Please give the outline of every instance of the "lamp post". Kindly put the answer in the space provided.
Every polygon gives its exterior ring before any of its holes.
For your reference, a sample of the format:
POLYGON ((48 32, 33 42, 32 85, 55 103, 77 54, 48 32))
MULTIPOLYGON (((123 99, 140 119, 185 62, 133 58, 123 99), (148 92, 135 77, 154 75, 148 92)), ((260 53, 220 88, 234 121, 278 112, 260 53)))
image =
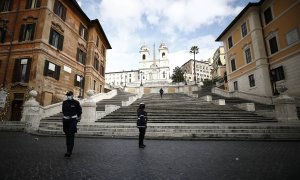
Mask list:
POLYGON ((140 74, 141 82, 140 86, 143 86, 142 82, 142 78, 143 72, 140 72, 141 76, 140 74))
POLYGON ((125 87, 126 87, 127 75, 125 75, 125 87))

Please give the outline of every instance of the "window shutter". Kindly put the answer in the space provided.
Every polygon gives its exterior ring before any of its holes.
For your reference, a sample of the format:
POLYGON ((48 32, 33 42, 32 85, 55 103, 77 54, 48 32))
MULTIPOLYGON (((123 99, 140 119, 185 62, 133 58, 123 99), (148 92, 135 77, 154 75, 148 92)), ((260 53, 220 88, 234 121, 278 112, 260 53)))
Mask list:
POLYGON ((47 76, 48 74, 49 61, 47 60, 45 60, 44 71, 44 76, 47 76))
POLYGON ((27 65, 25 78, 25 82, 28 83, 29 81, 31 67, 31 63, 32 59, 28 59, 27 61, 27 65))
POLYGON ((31 42, 34 38, 35 32, 35 28, 36 24, 34 22, 31 27, 32 29, 30 37, 31 42))
POLYGON ((4 4, 5 1, 0 1, 0 12, 4 11, 3 10, 4 4))
POLYGON ((79 57, 80 49, 78 47, 77 49, 76 59, 79 63, 79 57))
POLYGON ((5 39, 6 31, 3 29, 1 29, 2 32, 2 36, 0 40, 1 43, 4 43, 5 39))
POLYGON ((66 18, 66 11, 67 11, 66 7, 63 6, 63 11, 62 18, 64 22, 66 18))
POLYGON ((74 79, 74 86, 78 86, 77 75, 78 74, 75 74, 74 79))
POLYGON ((86 52, 83 52, 83 65, 87 64, 86 63, 85 60, 86 62, 86 52))
POLYGON ((82 75, 81 77, 82 77, 81 87, 83 90, 84 87, 85 79, 82 75))
POLYGON ((25 28, 25 24, 22 24, 21 27, 19 35, 19 42, 22 41, 23 41, 23 39, 25 28))
POLYGON ((39 8, 41 5, 41 0, 37 0, 36 4, 36 8, 39 8))
POLYGON ((59 39, 58 49, 62 51, 63 47, 64 37, 65 36, 61 35, 60 34, 59 39))
POLYGON ((11 82, 19 82, 20 80, 20 70, 21 72, 20 68, 21 64, 19 63, 21 63, 21 59, 16 59, 15 61, 13 75, 13 81, 11 82))
POLYGON ((88 32, 86 28, 85 30, 84 38, 87 42, 88 36, 88 32))
POLYGON ((53 34, 54 33, 52 27, 50 30, 49 40, 49 44, 53 45, 52 44, 53 34))
POLYGON ((59 80, 60 75, 60 71, 61 67, 57 65, 55 65, 55 79, 58 80, 59 80))
POLYGON ((82 32, 83 26, 84 25, 80 24, 79 31, 79 35, 82 36, 82 32))
POLYGON ((33 0, 27 0, 26 3, 25 9, 30 9, 32 1, 33 0))
POLYGON ((14 5, 13 0, 9 0, 9 4, 10 2, 9 7, 9 11, 13 10, 12 9, 13 3, 14 5))
POLYGON ((55 14, 58 14, 58 0, 55 0, 54 6, 53 10, 55 14))

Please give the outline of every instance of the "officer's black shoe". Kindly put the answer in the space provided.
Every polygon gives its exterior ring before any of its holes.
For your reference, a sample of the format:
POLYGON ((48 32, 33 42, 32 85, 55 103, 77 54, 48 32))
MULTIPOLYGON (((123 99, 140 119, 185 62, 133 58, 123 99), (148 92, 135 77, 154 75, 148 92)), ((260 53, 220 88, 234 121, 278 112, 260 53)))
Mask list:
POLYGON ((139 148, 145 148, 147 146, 143 145, 139 145, 139 148))
POLYGON ((70 153, 65 153, 64 157, 68 158, 72 156, 71 155, 70 153))

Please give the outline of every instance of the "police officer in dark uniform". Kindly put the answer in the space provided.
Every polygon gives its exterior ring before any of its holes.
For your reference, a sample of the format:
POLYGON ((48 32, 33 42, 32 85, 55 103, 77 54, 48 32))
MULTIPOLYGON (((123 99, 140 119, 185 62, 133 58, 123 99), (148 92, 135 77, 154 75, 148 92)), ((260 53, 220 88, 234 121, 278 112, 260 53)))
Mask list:
POLYGON ((82 109, 79 102, 78 101, 73 99, 73 92, 71 91, 66 92, 67 100, 64 101, 62 106, 63 118, 63 130, 66 136, 66 139, 67 153, 65 153, 65 157, 71 157, 73 148, 74 146, 74 135, 77 131, 77 122, 79 122, 81 118, 82 110, 82 109))
POLYGON ((144 103, 140 103, 139 108, 137 110, 137 114, 138 118, 137 123, 137 127, 139 130, 139 148, 144 148, 147 146, 143 144, 145 143, 143 143, 146 130, 147 126, 148 117, 147 116, 147 112, 145 110, 145 105, 144 103))

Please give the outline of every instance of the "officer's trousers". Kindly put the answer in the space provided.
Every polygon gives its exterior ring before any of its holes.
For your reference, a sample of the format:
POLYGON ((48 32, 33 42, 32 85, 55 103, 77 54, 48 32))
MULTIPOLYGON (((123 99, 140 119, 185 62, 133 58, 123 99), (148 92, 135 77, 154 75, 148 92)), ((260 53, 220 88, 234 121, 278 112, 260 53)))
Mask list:
POLYGON ((145 145, 143 144, 145 143, 143 143, 146 130, 146 128, 139 128, 139 146, 145 145))

